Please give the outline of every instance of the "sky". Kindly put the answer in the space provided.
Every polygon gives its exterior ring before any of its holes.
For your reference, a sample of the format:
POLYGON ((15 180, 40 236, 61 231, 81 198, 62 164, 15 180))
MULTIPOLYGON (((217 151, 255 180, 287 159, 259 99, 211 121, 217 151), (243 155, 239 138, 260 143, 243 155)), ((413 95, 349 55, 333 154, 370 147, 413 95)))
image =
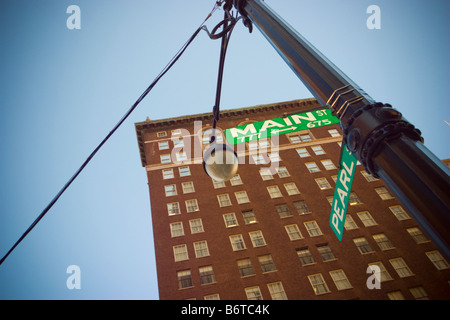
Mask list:
MULTIPOLYGON (((214 6, 215 0, 182 1, 178 0, 0 0, 0 257, 6 253, 203 21, 214 6), (76 4, 80 10, 80 29, 69 29, 67 23, 73 13, 66 8, 76 4)), ((215 97, 220 41, 211 41, 203 31, 173 67, 105 145, 49 212, 0 267, 0 299, 158 299, 158 294, 149 195, 145 169, 141 165, 134 124, 149 118, 153 120, 212 111, 215 97), (81 289, 69 289, 67 267, 79 266, 81 289)), ((266 0, 265 2, 375 100, 391 104, 422 132, 427 147, 441 159, 449 158, 450 109, 446 100, 450 87, 449 0, 266 0), (372 5, 378 5, 381 15, 380 29, 369 29, 366 23, 371 15, 366 9, 372 5)), ((232 35, 225 65, 221 109, 230 109, 313 97, 256 28, 252 34, 239 22, 232 35)), ((224 16, 220 9, 206 24, 210 31, 224 16)))

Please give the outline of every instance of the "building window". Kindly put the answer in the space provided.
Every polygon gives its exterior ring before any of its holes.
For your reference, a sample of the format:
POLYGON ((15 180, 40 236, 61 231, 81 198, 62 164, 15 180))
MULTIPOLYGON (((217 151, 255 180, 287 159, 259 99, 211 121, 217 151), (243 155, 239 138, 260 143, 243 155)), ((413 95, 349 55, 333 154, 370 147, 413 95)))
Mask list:
POLYGON ((222 195, 217 195, 218 200, 220 208, 221 207, 232 206, 231 201, 228 194, 220 194, 222 195))
POLYGON ((358 229, 358 227, 353 219, 351 215, 347 214, 345 220, 344 226, 345 230, 349 230, 358 229))
POLYGON ((415 227, 406 229, 407 231, 417 244, 426 243, 424 242, 429 242, 429 239, 421 232, 419 228, 415 227))
POLYGON ((284 290, 283 286, 281 282, 274 282, 276 283, 271 283, 267 284, 272 300, 286 300, 288 299, 284 290))
POLYGON ((409 216, 401 206, 398 205, 396 206, 389 207, 389 208, 391 211, 399 221, 410 219, 410 217, 409 216))
POLYGON ((297 254, 302 265, 303 266, 304 266, 316 263, 315 262, 313 256, 308 247, 304 247, 306 248, 301 248, 296 250, 297 254))
POLYGON ((337 169, 336 167, 330 159, 326 159, 328 160, 321 160, 322 165, 323 165, 326 170, 330 170, 337 169))
POLYGON ((174 148, 180 148, 184 147, 184 140, 182 136, 181 136, 181 131, 182 130, 178 129, 179 130, 177 134, 174 134, 172 130, 172 136, 171 140, 172 140, 174 144, 174 148), (176 137, 174 136, 176 135, 180 135, 180 136, 176 137))
POLYGON ((245 292, 248 300, 263 300, 263 297, 260 290, 259 286, 257 286, 253 287, 245 288, 245 292))
POLYGON ((349 205, 354 205, 361 204, 361 202, 358 196, 355 192, 351 192, 349 198, 349 205))
POLYGON ((178 162, 186 161, 188 160, 186 152, 178 152, 176 153, 175 153, 177 161, 178 162))
POLYGON ((306 165, 306 166, 310 173, 320 172, 320 170, 315 162, 309 162, 304 164, 306 165))
POLYGON ((438 270, 442 270, 447 269, 450 267, 448 263, 443 257, 440 253, 440 252, 436 250, 434 251, 426 252, 426 254, 429 259, 433 264, 436 268, 438 270))
POLYGON ((369 182, 377 181, 378 179, 373 177, 372 175, 368 173, 364 170, 362 170, 361 173, 368 183, 369 182))
POLYGON ((328 130, 329 134, 333 137, 339 137, 341 136, 338 130, 336 129, 332 129, 328 130))
POLYGON ((326 245, 319 245, 318 244, 317 249, 322 258, 323 262, 334 260, 336 260, 336 258, 329 245, 325 244, 326 245))
POLYGON ((195 191, 194 185, 192 181, 188 182, 182 182, 182 187, 184 195, 185 194, 192 193, 196 192, 195 191))
POLYGON ((163 169, 162 172, 163 177, 164 181, 165 179, 169 179, 174 178, 174 174, 173 169, 163 169))
POLYGON ((302 142, 306 142, 311 141, 313 140, 312 136, 308 133, 303 133, 305 134, 300 134, 300 138, 302 142))
POLYGON ((310 213, 311 212, 306 202, 307 201, 301 200, 299 201, 293 202, 294 205, 297 211, 297 213, 301 215, 310 213))
POLYGON ((375 188, 375 190, 382 200, 394 199, 393 198, 393 197, 385 187, 378 187, 380 188, 375 188))
POLYGON ((266 272, 275 271, 277 270, 272 258, 273 257, 269 254, 261 256, 259 256, 258 259, 259 262, 262 270, 262 272, 266 272))
POLYGON ((255 154, 257 155, 252 155, 253 163, 258 165, 259 164, 265 164, 266 162, 264 154, 255 154))
POLYGON ((268 191, 270 196, 272 199, 277 198, 283 197, 277 185, 273 185, 275 186, 269 186, 267 187, 267 191, 268 191))
POLYGON ((266 246, 265 240, 263 236, 262 231, 256 231, 252 232, 249 232, 250 238, 252 242, 253 246, 254 247, 266 246))
POLYGON ((194 247, 196 258, 199 258, 209 256, 209 251, 206 239, 205 241, 194 242, 194 247))
POLYGON ((175 262, 187 260, 189 259, 186 243, 181 245, 173 246, 173 250, 175 262))
POLYGON ((245 224, 249 224, 256 223, 257 221, 256 217, 253 210, 245 210, 247 211, 242 211, 242 213, 245 224))
POLYGON ((288 204, 280 204, 275 206, 276 210, 281 218, 292 216, 292 215, 288 206, 286 205, 288 204))
POLYGON ((238 224, 235 213, 227 213, 229 214, 224 214, 223 217, 225 224, 226 228, 228 228, 238 226, 238 224))
POLYGON ((167 132, 165 131, 160 131, 162 132, 157 132, 157 136, 158 138, 165 137, 167 136, 167 132))
POLYGON ((416 300, 430 300, 430 299, 424 288, 421 286, 413 288, 411 288, 409 289, 411 293, 416 300))
MULTIPOLYGON (((382 262, 374 262, 368 264, 369 267, 373 266, 377 266, 380 270, 380 282, 383 282, 393 280, 393 279, 386 269, 382 262)), ((373 272, 374 269, 371 268, 373 272)))
POLYGON ((187 213, 195 212, 199 211, 199 207, 198 204, 197 199, 190 199, 192 200, 187 200, 185 201, 186 209, 187 213))
POLYGON ((172 138, 172 140, 174 145, 174 149, 178 149, 178 150, 184 147, 184 141, 182 137, 179 138, 181 139, 176 139, 172 138))
POLYGON ((170 154, 162 154, 164 155, 160 155, 160 159, 162 165, 163 164, 171 163, 171 158, 170 154))
POLYGON ((321 273, 313 275, 311 275, 307 276, 313 289, 315 294, 318 295, 329 293, 330 291, 321 273))
POLYGON ((261 169, 259 172, 263 181, 270 180, 274 179, 273 178, 273 176, 270 170, 271 169, 261 169))
POLYGON ((277 167, 276 170, 278 174, 279 177, 282 178, 289 177, 290 175, 286 167, 277 167))
POLYGON ((250 202, 248 197, 246 191, 238 191, 240 192, 235 192, 235 196, 238 204, 250 203, 248 202, 250 202))
POLYGON ((300 136, 298 135, 293 135, 289 136, 289 139, 291 143, 300 143, 302 142, 300 136))
POLYGON ((168 185, 164 186, 165 189, 165 193, 166 197, 173 196, 177 195, 176 185, 168 185))
POLYGON ((362 254, 370 253, 373 252, 373 251, 370 245, 365 237, 361 237, 357 238, 354 238, 353 241, 360 252, 362 254))
POLYGON ((161 132, 157 132, 156 135, 158 138, 162 138, 167 137, 167 131, 159 131, 161 132))
POLYGON ((191 232, 191 234, 195 234, 204 232, 203 224, 202 223, 202 219, 198 218, 200 219, 194 219, 189 221, 191 232))
POLYGON ((269 140, 265 139, 261 139, 258 141, 259 147, 259 149, 267 149, 271 147, 270 142, 269 140))
POLYGON ((404 278, 406 277, 413 276, 413 274, 407 265, 405 261, 401 258, 397 258, 395 259, 391 259, 389 260, 392 266, 395 270, 400 278, 404 278))
POLYGON ((193 286, 191 274, 191 271, 189 270, 183 270, 185 271, 181 271, 177 272, 178 281, 178 285, 179 289, 181 289, 191 287, 193 286))
POLYGON ((173 129, 175 130, 171 130, 172 137, 173 136, 182 134, 181 133, 181 129, 173 129))
POLYGON ((292 224, 294 225, 287 225, 286 224, 285 229, 291 241, 292 241, 304 238, 303 237, 299 229, 297 224, 292 224))
POLYGON ((300 157, 303 158, 309 157, 310 155, 307 150, 306 148, 299 148, 295 150, 297 151, 297 152, 300 157))
POLYGON ((336 286, 337 290, 339 290, 339 291, 352 288, 352 287, 348 279, 345 274, 345 272, 341 269, 342 270, 337 270, 331 271, 329 272, 336 286))
POLYGON ((373 235, 373 238, 376 242, 380 249, 381 250, 383 251, 395 248, 385 234, 381 233, 382 234, 377 234, 373 235))
POLYGON ((395 291, 387 293, 389 300, 405 300, 405 298, 401 291, 395 291))
POLYGON ((179 171, 180 177, 190 176, 191 174, 189 166, 185 166, 183 167, 179 167, 179 171))
POLYGON ((368 211, 363 211, 365 212, 361 212, 357 213, 358 216, 365 227, 367 227, 377 225, 377 224, 371 215, 368 211))
POLYGON ((177 237, 182 236, 184 235, 184 231, 183 224, 182 222, 176 222, 170 224, 171 237, 177 237))
POLYGON ((325 177, 321 177, 323 178, 316 178, 315 180, 317 184, 321 190, 331 189, 332 188, 331 186, 325 177))
POLYGON ((234 186, 238 185, 242 185, 243 183, 239 174, 235 175, 230 181, 231 185, 234 186))
MULTIPOLYGON (((210 142, 211 136, 213 132, 213 129, 207 129, 202 131, 202 144, 204 145, 208 145, 210 142)), ((223 143, 223 139, 222 132, 218 130, 216 130, 215 133, 216 138, 215 142, 219 143, 223 143)))
POLYGON ((289 135, 288 137, 291 143, 298 143, 311 141, 313 140, 312 135, 306 132, 304 132, 299 134, 289 135))
POLYGON ((258 141, 252 141, 248 143, 248 149, 251 150, 259 150, 263 149, 266 150, 270 148, 271 146, 270 141, 266 139, 261 139, 258 141))
POLYGON ((316 155, 321 155, 325 154, 325 152, 322 147, 323 146, 317 145, 319 146, 312 146, 311 148, 316 155))
POLYGON ((205 296, 204 295, 204 300, 220 300, 220 295, 218 294, 213 294, 205 296))
POLYGON ((201 267, 199 268, 199 272, 200 276, 201 284, 208 284, 216 282, 214 273, 213 268, 212 266, 204 266, 206 267, 201 267))
POLYGON ((295 183, 293 182, 289 183, 284 184, 284 186, 288 195, 293 195, 300 194, 300 193, 295 183))
POLYGON ((167 206, 168 210, 168 214, 171 216, 172 215, 176 215, 180 214, 180 210, 178 201, 173 203, 168 203, 167 206))
POLYGON ((310 222, 305 222, 304 224, 311 238, 312 237, 318 236, 322 235, 322 233, 316 221, 308 221, 310 222))
POLYGON ((271 162, 280 162, 281 160, 281 159, 278 152, 271 152, 273 153, 268 153, 269 158, 271 162))
POLYGON ((241 276, 242 277, 250 276, 255 274, 253 267, 249 258, 244 258, 246 259, 241 259, 237 261, 237 265, 241 276))
POLYGON ((246 249, 246 247, 243 238, 241 234, 237 234, 239 235, 232 235, 228 238, 230 238, 230 241, 233 251, 237 251, 246 249))
POLYGON ((213 180, 212 180, 214 188, 215 189, 223 188, 227 185, 225 185, 225 181, 219 181, 221 182, 213 180))
POLYGON ((159 150, 165 150, 169 149, 169 141, 160 141, 162 142, 158 142, 159 150))

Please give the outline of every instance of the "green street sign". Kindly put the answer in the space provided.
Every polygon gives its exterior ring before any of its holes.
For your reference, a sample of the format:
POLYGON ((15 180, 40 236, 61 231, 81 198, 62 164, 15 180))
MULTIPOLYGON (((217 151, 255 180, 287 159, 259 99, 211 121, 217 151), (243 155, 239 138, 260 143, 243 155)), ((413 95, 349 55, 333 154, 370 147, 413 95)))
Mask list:
POLYGON ((343 232, 350 194, 357 161, 355 157, 348 149, 346 145, 343 145, 339 172, 334 193, 330 218, 329 222, 332 229, 339 240, 342 241, 343 232))
POLYGON ((324 126, 338 123, 339 119, 331 114, 331 110, 327 109, 321 109, 287 116, 243 125, 225 130, 225 135, 229 144, 233 145, 284 134, 302 130, 324 126))

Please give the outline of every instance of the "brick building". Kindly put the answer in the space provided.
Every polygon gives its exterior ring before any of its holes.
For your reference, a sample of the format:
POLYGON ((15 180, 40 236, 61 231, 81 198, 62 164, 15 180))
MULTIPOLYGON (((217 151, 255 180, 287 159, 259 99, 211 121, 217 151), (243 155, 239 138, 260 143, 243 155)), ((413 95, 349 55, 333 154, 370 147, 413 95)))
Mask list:
MULTIPOLYGON (((450 271, 449 264, 383 182, 366 174, 362 165, 357 165, 342 243, 337 239, 329 225, 330 214, 341 147, 342 136, 337 125, 319 127, 278 136, 278 142, 263 139, 241 145, 238 151, 240 159, 238 175, 224 183, 216 183, 204 173, 202 163, 202 150, 208 145, 212 119, 211 113, 136 123, 137 138, 142 162, 148 177, 160 299, 446 299, 450 298, 450 271), (382 272, 378 290, 375 276, 366 272, 369 266, 382 272)), ((321 108, 313 98, 223 111, 218 126, 222 129, 321 108)))

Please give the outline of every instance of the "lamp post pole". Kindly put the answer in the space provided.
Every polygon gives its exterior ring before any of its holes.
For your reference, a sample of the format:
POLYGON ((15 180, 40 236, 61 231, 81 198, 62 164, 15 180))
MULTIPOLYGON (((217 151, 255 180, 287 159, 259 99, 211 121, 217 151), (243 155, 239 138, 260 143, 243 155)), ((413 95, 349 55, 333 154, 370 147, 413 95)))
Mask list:
POLYGON ((382 179, 417 221, 438 247, 441 252, 450 262, 450 169, 423 145, 423 140, 419 131, 403 117, 401 113, 388 104, 378 103, 366 93, 261 0, 229 0, 244 18, 244 23, 251 31, 253 23, 272 45, 293 71, 307 87, 323 107, 329 107, 340 120, 340 126, 344 135, 344 142, 369 173, 382 179))

